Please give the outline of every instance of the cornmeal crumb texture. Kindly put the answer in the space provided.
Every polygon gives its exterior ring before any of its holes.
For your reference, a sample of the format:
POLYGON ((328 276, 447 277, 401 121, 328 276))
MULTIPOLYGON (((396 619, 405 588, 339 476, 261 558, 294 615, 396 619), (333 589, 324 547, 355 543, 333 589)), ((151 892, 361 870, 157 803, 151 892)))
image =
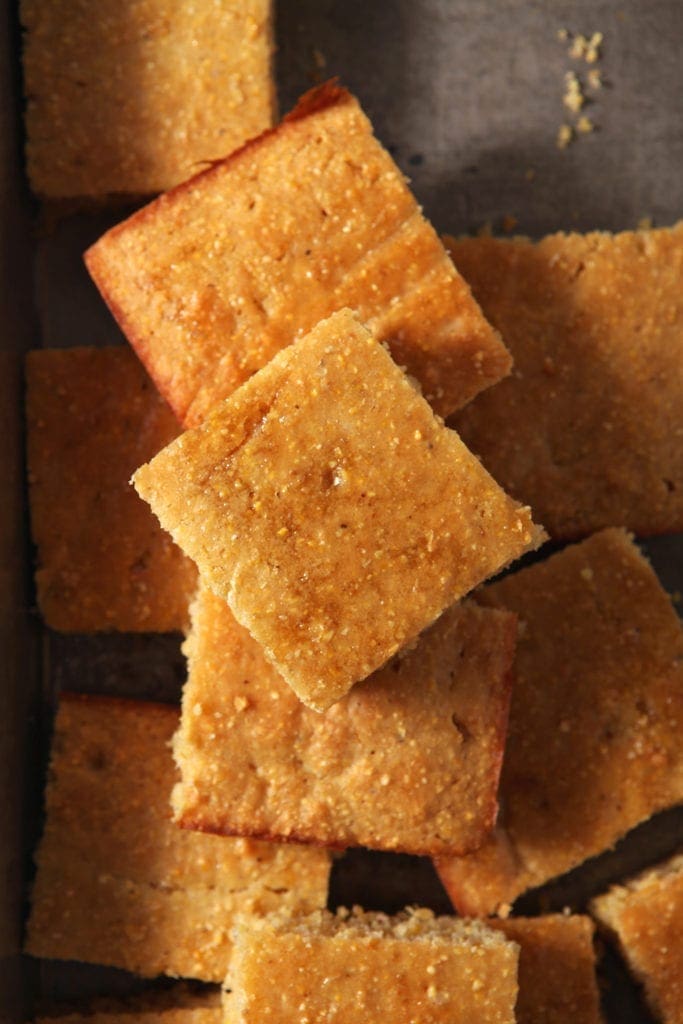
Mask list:
POLYGON ((416 643, 322 714, 305 707, 265 658, 256 641, 237 623, 225 602, 203 589, 192 609, 192 631, 185 648, 189 663, 180 728, 173 745, 182 780, 173 793, 176 818, 183 826, 211 832, 304 840, 337 847, 355 845, 413 853, 464 852, 477 847, 494 824, 510 694, 516 624, 514 616, 465 603, 446 612, 416 643))
POLYGON ((339 308, 351 306, 391 348, 396 361, 416 377, 439 413, 450 413, 510 371, 510 358, 497 333, 487 324, 465 283, 455 270, 434 230, 424 219, 400 171, 373 135, 370 123, 350 93, 329 84, 308 94, 274 132, 267 133, 223 162, 161 198, 106 234, 85 256, 90 272, 117 320, 180 420, 190 427, 198 424, 218 400, 228 395, 279 351, 339 308))
POLYGON ((640 535, 683 531, 683 221, 672 228, 618 234, 552 235, 535 244, 525 240, 464 239, 447 243, 456 265, 469 283, 486 316, 502 332, 515 360, 514 375, 477 399, 452 421, 463 439, 506 490, 529 505, 552 536, 572 539, 611 525, 623 525, 640 535))
POLYGON ((595 952, 593 942, 594 927, 590 918, 578 915, 568 916, 557 914, 530 918, 487 919, 486 925, 497 929, 520 946, 519 970, 518 974, 519 992, 515 1010, 517 1024, 601 1024, 600 998, 595 971, 595 952))
POLYGON ((680 738, 683 716, 683 632, 677 615, 651 569, 624 531, 611 529, 484 589, 480 598, 488 605, 506 607, 518 614, 520 623, 509 730, 501 781, 501 814, 494 834, 476 853, 439 862, 440 874, 454 902, 463 913, 486 913, 613 846, 617 839, 653 813, 683 801, 683 755, 680 738))
POLYGON ((278 910, 308 912, 325 904, 329 863, 327 851, 194 834, 180 830, 172 824, 169 796, 176 777, 169 745, 179 717, 174 708, 149 703, 63 696, 56 722, 46 800, 47 812, 45 831, 36 855, 37 869, 26 949, 32 955, 113 965, 150 977, 162 973, 222 982, 231 953, 230 931, 235 913, 259 916, 278 910))
POLYGON ((222 157, 273 124, 274 92, 270 70, 272 45, 270 0, 221 0, 205 4, 179 4, 161 0, 100 0, 95 6, 81 0, 21 0, 21 17, 23 21, 28 171, 33 190, 47 198, 101 197, 111 193, 150 194, 169 189, 197 171, 203 162, 222 157))
POLYGON ((393 918, 371 913, 342 917, 324 913, 291 922, 263 921, 255 928, 238 926, 233 963, 225 983, 233 990, 224 997, 227 1024, 288 1024, 295 1020, 365 1024, 371 1021, 390 1021, 394 1024, 494 1024, 511 1024, 515 1021, 514 1006, 517 990, 518 947, 477 922, 466 922, 453 918, 433 918, 429 911, 420 910, 393 918))
POLYGON ((38 603, 48 625, 57 630, 85 633, 110 630, 162 632, 184 629, 187 625, 189 601, 196 587, 196 570, 192 562, 175 546, 128 482, 134 469, 178 436, 178 424, 132 352, 124 348, 37 350, 27 354, 27 384, 28 458, 32 531, 38 554, 36 577, 38 603))
POLYGON ((683 1024, 683 855, 679 855, 622 885, 617 886, 591 903, 591 912, 617 940, 622 953, 635 977, 644 987, 645 996, 654 1016, 664 1024, 683 1024))
POLYGON ((237 620, 250 631, 302 701, 322 711, 382 664, 435 619, 442 610, 536 542, 542 533, 533 526, 529 513, 506 496, 452 431, 448 431, 380 344, 345 309, 319 325, 307 337, 284 351, 215 411, 203 426, 186 433, 135 474, 135 486, 177 542, 196 562, 210 589, 227 599, 237 620))

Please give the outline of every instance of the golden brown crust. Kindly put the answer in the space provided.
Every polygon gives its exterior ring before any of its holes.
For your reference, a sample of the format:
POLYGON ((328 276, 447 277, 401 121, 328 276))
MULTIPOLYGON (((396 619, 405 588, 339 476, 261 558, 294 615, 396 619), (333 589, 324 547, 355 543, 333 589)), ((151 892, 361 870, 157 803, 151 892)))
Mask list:
POLYGON ((185 629, 188 605, 196 587, 196 568, 169 539, 128 481, 133 471, 177 436, 179 428, 171 412, 156 391, 135 355, 125 347, 104 349, 86 348, 31 351, 27 359, 28 460, 33 538, 39 551, 36 579, 39 606, 49 627, 67 632, 122 631, 164 632, 185 629))
POLYGON ((613 524, 623 525, 640 535, 683 531, 683 288, 683 221, 672 228, 637 232, 552 235, 539 242, 485 238, 448 240, 449 251, 490 321, 500 330, 515 359, 515 374, 479 398, 455 417, 453 425, 504 488, 517 498, 529 503, 552 536, 572 539, 613 524))
POLYGON ((390 346, 396 360, 419 380, 427 398, 443 413, 451 412, 510 371, 510 359, 496 332, 489 327, 430 224, 425 221, 398 168, 373 136, 371 126, 352 95, 332 83, 309 92, 274 131, 266 132, 227 158, 160 198, 106 234, 85 254, 88 268, 109 307, 179 419, 190 427, 202 421, 215 403, 228 395, 278 352, 342 306, 353 307, 390 346))
POLYGON ((182 780, 172 796, 176 819, 184 828, 278 840, 310 842, 340 848, 355 845, 413 853, 464 852, 479 845, 494 823, 509 701, 516 626, 514 616, 466 603, 450 610, 405 653, 363 683, 322 715, 303 706, 222 600, 202 589, 193 607, 191 632, 185 647, 189 665, 180 728, 173 745, 182 780))
POLYGON ((275 102, 270 66, 273 46, 271 0, 242 0, 232 3, 171 7, 163 0, 140 0, 124 8, 115 0, 100 0, 95 11, 61 0, 45 5, 32 0, 22 0, 21 13, 24 29, 24 67, 27 98, 27 162, 32 188, 46 198, 103 197, 113 194, 150 195, 171 187, 194 173, 202 163, 222 157, 272 124, 275 102))
POLYGON ((394 1024, 482 1024, 513 1024, 518 954, 517 946, 477 923, 451 918, 435 918, 428 911, 418 910, 392 918, 377 914, 357 914, 341 917, 323 913, 290 922, 263 921, 255 928, 238 925, 233 963, 226 982, 232 990, 223 1000, 229 1024, 287 1024, 294 1020, 343 1020, 345 1024, 365 1024, 369 1021, 390 1021, 394 1024))
POLYGON ((557 914, 530 918, 488 919, 487 925, 500 931, 520 946, 519 972, 519 992, 515 1009, 517 1024, 601 1024, 600 998, 595 971, 594 926, 587 916, 557 914))
POLYGON ((634 976, 644 988, 646 998, 654 1016, 664 1024, 683 1024, 683 854, 679 854, 647 871, 592 901, 590 910, 611 937, 615 938, 634 976))
POLYGON ((627 831, 656 812, 683 801, 683 755, 679 738, 683 713, 683 633, 680 620, 648 563, 623 530, 610 529, 482 590, 480 599, 491 607, 506 607, 517 613, 520 623, 509 733, 501 781, 501 813, 496 830, 478 851, 463 858, 442 859, 437 867, 457 908, 464 913, 489 913, 514 900, 522 891, 542 884, 611 847, 627 831))
POLYGON ((118 966, 146 976, 165 973, 217 982, 223 979, 231 951, 230 929, 236 912, 258 915, 279 910, 309 910, 325 904, 329 857, 324 851, 187 833, 173 826, 168 798, 176 778, 169 746, 178 722, 178 711, 168 706, 115 699, 64 696, 58 712, 53 743, 45 831, 36 856, 37 870, 26 950, 34 955, 118 966))
POLYGON ((323 711, 431 624, 444 609, 542 538, 529 513, 506 496, 452 431, 448 431, 382 347, 347 309, 318 325, 306 338, 285 350, 215 411, 202 427, 187 432, 135 474, 135 486, 179 544, 195 560, 208 587, 228 601, 237 620, 248 629, 302 701, 323 711))

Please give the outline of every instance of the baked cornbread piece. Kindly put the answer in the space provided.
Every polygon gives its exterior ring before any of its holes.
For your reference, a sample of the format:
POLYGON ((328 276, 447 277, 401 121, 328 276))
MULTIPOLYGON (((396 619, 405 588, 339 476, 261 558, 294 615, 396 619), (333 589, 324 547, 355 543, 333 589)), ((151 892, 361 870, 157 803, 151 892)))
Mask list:
POLYGON ((210 832, 299 840, 340 847, 355 845, 420 854, 476 849, 493 825, 497 810, 497 792, 509 705, 516 622, 511 614, 479 608, 468 601, 447 611, 408 651, 398 656, 321 715, 303 706, 246 630, 238 624, 224 601, 202 588, 192 610, 192 630, 184 649, 188 659, 188 679, 184 691, 180 729, 173 744, 182 779, 172 797, 177 820, 185 827, 210 832))
POLYGON ((482 590, 480 600, 492 607, 506 607, 518 614, 520 622, 509 730, 501 781, 501 814, 495 831, 477 853, 438 862, 441 877, 458 909, 465 913, 487 913, 511 902, 521 893, 561 874, 610 847, 630 829, 656 812, 683 801, 683 749, 679 738, 683 716, 683 629, 670 601, 650 567, 623 530, 610 529, 482 590))
POLYGON ((329 83, 307 94, 281 125, 111 230, 85 254, 88 268, 112 312, 179 419, 190 427, 198 424, 218 400, 224 398, 282 349, 339 308, 352 306, 382 340, 389 343, 395 360, 418 379, 427 398, 442 415, 451 412, 510 371, 509 354, 484 318, 431 226, 425 221, 399 169, 372 134, 372 128, 353 96, 329 83))
POLYGON ((395 1024, 507 1024, 515 1021, 514 1006, 517 990, 518 947, 478 922, 466 922, 453 917, 434 918, 430 911, 420 910, 392 917, 377 913, 331 914, 325 911, 291 921, 268 919, 254 926, 238 926, 235 937, 235 952, 225 985, 232 990, 224 996, 226 1024, 288 1024, 292 1021, 338 1021, 351 1024, 385 1021, 395 1024))
POLYGON ((655 1018, 665 1024, 683 1024, 683 855, 680 854, 621 885, 614 887, 591 903, 590 911, 616 940, 634 976, 644 988, 645 996, 655 1018))
POLYGON ((170 3, 165 0, 100 0, 95 7, 66 0, 21 0, 21 17, 25 29, 24 44, 28 172, 33 190, 45 198, 101 197, 111 193, 147 195, 168 189, 197 171, 202 162, 222 157, 271 125, 274 112, 274 94, 270 71, 272 45, 270 0, 235 0, 199 5, 170 3))
POLYGON ((601 1024, 600 997, 595 972, 594 927, 590 918, 585 916, 554 914, 532 918, 488 919, 487 925, 497 929, 520 946, 518 978, 519 992, 515 1009, 517 1024, 601 1024))
POLYGON ((282 352, 229 399, 219 405, 203 426, 186 433, 135 474, 133 483, 180 546, 194 559, 209 588, 228 601, 237 620, 250 631, 302 701, 322 711, 434 621, 443 609, 541 539, 528 511, 507 497, 452 431, 448 431, 384 349, 347 309, 319 324, 307 337, 282 352))
POLYGON ((161 973, 217 981, 224 978, 231 951, 230 929, 236 912, 257 916, 278 911, 306 913, 325 904, 330 855, 323 850, 201 835, 182 831, 172 824, 169 798, 176 776, 169 745, 178 723, 177 710, 152 703, 68 696, 62 698, 55 726, 45 829, 36 857, 37 869, 26 949, 32 955, 113 965, 150 977, 161 973))
POLYGON ((178 436, 179 426, 133 353, 124 347, 32 351, 27 356, 27 438, 32 532, 38 550, 37 591, 39 606, 48 625, 57 630, 84 633, 109 630, 164 632, 186 628, 188 603, 196 587, 196 567, 172 542, 128 483, 134 469, 178 436))
POLYGON ((515 374, 459 413, 453 424, 466 443, 507 491, 529 505, 554 538, 575 538, 618 523, 641 535, 683 531, 683 221, 671 228, 622 233, 556 234, 538 242, 484 238, 449 240, 449 250, 487 317, 502 332, 515 360, 515 374))

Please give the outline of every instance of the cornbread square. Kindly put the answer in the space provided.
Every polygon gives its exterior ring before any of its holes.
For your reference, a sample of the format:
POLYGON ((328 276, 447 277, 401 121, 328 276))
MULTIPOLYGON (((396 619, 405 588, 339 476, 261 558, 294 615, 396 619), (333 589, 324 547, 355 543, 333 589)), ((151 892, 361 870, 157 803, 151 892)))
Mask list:
POLYGON ((463 921, 453 917, 434 918, 430 911, 420 910, 391 917, 378 913, 331 914, 325 911, 292 921, 272 919, 236 927, 234 958, 225 983, 232 991, 224 996, 226 1024, 288 1024, 292 1021, 340 1020, 347 1024, 367 1024, 371 1021, 386 1021, 395 1024, 507 1024, 515 1021, 514 1007, 517 990, 518 947, 481 923, 463 921))
POLYGON ((448 241, 449 251, 489 320, 501 331, 515 359, 515 373, 460 412, 452 424, 505 489, 532 508, 554 538, 576 538, 611 525, 623 525, 640 535, 683 531, 683 221, 672 228, 638 232, 553 235, 535 244, 523 239, 474 238, 448 241))
POLYGON ((172 824, 169 798, 176 776, 169 745, 178 723, 178 712, 171 707, 139 702, 65 695, 57 715, 46 798, 47 814, 44 833, 36 855, 37 869, 26 949, 32 955, 113 965, 147 976, 168 974, 212 981, 223 980, 231 952, 230 932, 235 913, 257 916, 277 911, 308 912, 325 904, 330 856, 323 850, 201 835, 180 830, 172 824))
POLYGON ((319 324, 306 338, 282 352, 229 399, 220 404, 204 425, 184 434, 134 475, 134 484, 179 545, 195 560, 209 588, 229 602, 236 619, 248 629, 301 700, 320 712, 379 667, 455 601, 541 538, 528 512, 506 496, 452 431, 448 431, 379 343, 347 309, 319 324))
POLYGON ((647 871, 592 901, 590 911, 615 939, 635 978, 644 988, 645 997, 654 1016, 664 1024, 683 1024, 683 855, 678 855, 647 871))
POLYGON ((442 859, 438 864, 440 876, 456 906, 464 913, 490 913, 509 903, 525 890, 542 884, 608 849, 629 830, 658 811, 683 801, 683 753, 680 736, 683 719, 683 631, 679 618, 651 568, 623 529, 610 529, 482 590, 481 599, 488 606, 509 608, 519 616, 520 625, 508 738, 501 779, 500 799, 502 811, 495 831, 478 851, 463 858, 442 859))
POLYGON ((179 419, 188 427, 200 423, 215 403, 230 394, 278 352, 341 307, 353 307, 421 385, 428 400, 445 416, 509 372, 511 360, 497 333, 488 325, 432 227, 426 222, 400 171, 373 135, 370 123, 351 94, 329 83, 305 95, 291 114, 275 129, 142 210, 104 235, 86 254, 87 267, 115 317, 179 419))
POLYGON ((27 393, 28 459, 32 532, 39 556, 36 577, 38 602, 47 624, 56 630, 85 633, 110 630, 164 632, 186 628, 189 603, 196 587, 196 567, 172 542, 128 482, 133 469, 177 437, 179 426, 133 353, 124 347, 30 351, 27 357, 27 393))
POLYGON ((595 970, 596 960, 593 942, 594 925, 588 916, 554 914, 531 918, 488 919, 487 925, 500 931, 520 946, 518 981, 519 991, 515 1012, 517 1024, 601 1024, 600 997, 595 970))
POLYGON ((147 195, 168 189, 194 173, 202 163, 222 157, 273 123, 274 95, 271 72, 271 0, 231 0, 207 4, 172 4, 164 0, 101 0, 95 5, 75 4, 70 0, 22 0, 28 172, 33 190, 45 198, 103 197, 113 193, 147 195))
POLYGON ((515 616, 465 603, 448 610, 417 642, 415 647, 396 657, 322 715, 302 705, 247 631, 237 623, 225 601, 202 589, 192 609, 192 629, 184 649, 189 661, 180 727, 173 744, 182 780, 174 790, 175 819, 184 827, 210 832, 312 842, 335 847, 359 846, 425 855, 475 849, 494 825, 510 694, 516 627, 515 616))

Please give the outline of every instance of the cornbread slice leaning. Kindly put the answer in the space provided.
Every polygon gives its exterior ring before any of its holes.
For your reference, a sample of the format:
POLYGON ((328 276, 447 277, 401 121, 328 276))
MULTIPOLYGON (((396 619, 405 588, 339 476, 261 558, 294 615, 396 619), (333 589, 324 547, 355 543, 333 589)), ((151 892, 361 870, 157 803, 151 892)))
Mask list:
POLYGON ((27 438, 32 532, 38 555, 36 578, 38 603, 47 624, 57 630, 86 633, 106 630, 164 632, 185 629, 188 619, 188 604, 196 587, 196 567, 172 542, 128 482, 134 469, 178 436, 179 426, 133 353, 124 347, 32 351, 27 356, 27 438))
POLYGON ((501 780, 501 814, 495 831, 479 850, 465 857, 439 860, 438 869, 451 898, 462 913, 492 913, 529 888, 538 886, 609 848, 629 830, 658 811, 683 801, 683 751, 680 740, 683 717, 683 631, 679 618, 651 568, 623 529, 610 529, 484 589, 480 599, 489 606, 510 608, 520 620, 508 738, 501 780))
POLYGON ((46 827, 36 855, 37 870, 25 950, 33 955, 117 966, 147 976, 166 974, 218 982, 224 977, 232 949, 230 933, 235 913, 258 916, 274 912, 308 912, 325 904, 330 856, 324 850, 198 835, 180 830, 172 824, 169 798, 176 776, 169 746, 179 718, 175 708, 148 703, 66 695, 62 698, 56 721, 46 802, 46 827))
POLYGON ((515 360, 516 373, 477 399, 455 418, 453 425, 502 486, 519 500, 530 504, 552 537, 575 538, 611 525, 623 525, 640 535, 683 531, 683 220, 672 228, 620 233, 556 234, 534 244, 524 239, 502 240, 479 238, 448 240, 448 249, 487 317, 502 332, 515 360))
POLYGON ((593 942, 594 926, 589 916, 552 914, 531 918, 487 919, 487 926, 497 929, 520 946, 519 971, 519 992, 515 1009, 517 1024, 601 1024, 600 997, 595 971, 596 959, 593 942))
POLYGON ((392 917, 377 913, 331 914, 325 911, 290 921, 271 918, 255 924, 239 923, 235 934, 235 952, 225 986, 232 990, 224 996, 226 1024, 288 1024, 293 1021, 338 1021, 351 1024, 385 1021, 397 1024, 512 1024, 517 987, 518 946, 481 924, 447 917, 434 918, 430 911, 417 910, 392 917))
POLYGON ((174 754, 182 775, 172 797, 176 820, 184 827, 210 832, 312 842, 335 847, 359 846, 427 855, 475 849, 494 825, 511 685, 511 669, 516 633, 515 617, 466 602, 447 611, 416 643, 322 714, 305 707, 266 659, 258 644, 235 620, 226 602, 202 588, 192 608, 192 629, 184 649, 189 661, 180 728, 174 740, 174 754))
MULTIPOLYGON (((35 1024, 222 1024, 221 994, 216 989, 203 992, 188 992, 184 983, 179 983, 168 990, 146 992, 128 999, 97 998, 75 1008, 70 1007, 68 1012, 52 1012, 50 1016, 36 1018, 35 1024)), ((60 1008, 50 1007, 51 1012, 60 1008)))
POLYGON ((28 174, 34 191, 46 198, 105 197, 110 194, 149 195, 172 187, 197 171, 203 162, 221 158, 273 123, 274 91, 270 69, 272 45, 271 0, 223 0, 219 3, 179 4, 161 0, 98 0, 97 5, 75 4, 70 0, 22 0, 20 9, 24 30, 24 72, 25 76, 28 174))
POLYGON ((37 1018, 34 1024, 222 1024, 224 1015, 220 1005, 201 1008, 184 1008, 153 1011, 132 1011, 125 1009, 119 1011, 102 1011, 79 1013, 71 1013, 55 1016, 37 1018))
POLYGON ((644 988, 645 997, 654 1016, 664 1024, 681 1024, 683 1020, 683 854, 679 854, 621 885, 614 886, 605 894, 593 900, 590 906, 591 912, 617 942, 635 978, 644 988))
POLYGON ((448 431, 384 349, 347 309, 319 324, 306 338, 284 350, 229 399, 220 404, 202 426, 186 433, 135 474, 133 483, 183 550, 193 558, 209 588, 228 601, 236 619, 249 630, 302 701, 322 711, 385 662, 462 595, 536 543, 544 534, 533 525, 529 511, 507 497, 452 431, 448 431))
POLYGON ((509 372, 511 360, 497 333, 489 326, 431 226, 426 222, 401 172, 373 135, 370 123, 350 93, 329 83, 308 93, 274 131, 267 133, 112 229, 85 254, 88 268, 109 307, 179 419, 187 426, 197 426, 216 402, 225 397, 282 349, 341 307, 352 307, 391 348, 395 360, 418 379, 428 400, 445 416, 509 372))

